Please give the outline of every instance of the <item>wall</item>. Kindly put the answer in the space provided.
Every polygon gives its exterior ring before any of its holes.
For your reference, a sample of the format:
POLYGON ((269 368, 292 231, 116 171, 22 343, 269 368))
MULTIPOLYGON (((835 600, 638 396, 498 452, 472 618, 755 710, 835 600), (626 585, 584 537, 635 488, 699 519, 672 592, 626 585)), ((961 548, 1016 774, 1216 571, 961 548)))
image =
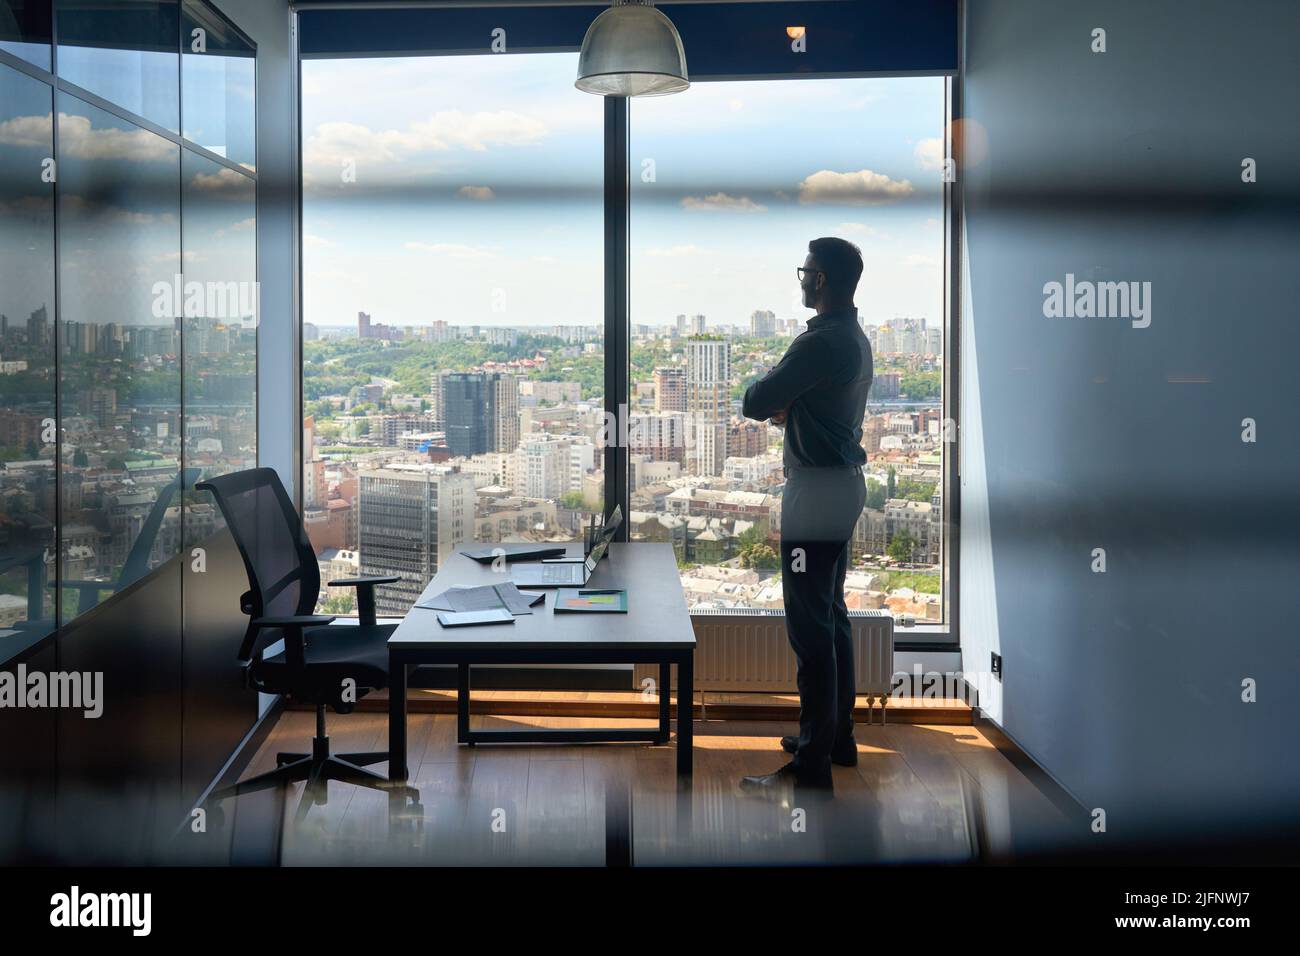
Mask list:
POLYGON ((1300 787, 1295 748, 1300 553, 1295 546, 1300 439, 1295 413, 1294 356, 1300 347, 1297 194, 1300 6, 1291 2, 1099 2, 1046 4, 1032 0, 978 0, 967 4, 965 182, 969 277, 963 392, 962 643, 966 671, 987 669, 992 649, 1003 654, 1004 680, 990 703, 991 716, 1087 807, 1107 809, 1109 833, 1135 838, 1167 827, 1207 834, 1221 825, 1290 815, 1300 787), (1044 284, 1070 274, 1094 281, 1150 281, 1152 322, 1144 329, 1120 319, 1044 317, 1044 284), (1242 183, 1242 158, 1258 161, 1258 182, 1242 183), (1242 703, 1242 681, 1258 683, 1258 703, 1242 703), (1106 29, 1107 53, 1089 49, 1097 26, 1106 29), (1241 441, 1246 417, 1258 423, 1258 441, 1241 441), (1092 571, 1095 548, 1105 548, 1106 571, 1092 571))

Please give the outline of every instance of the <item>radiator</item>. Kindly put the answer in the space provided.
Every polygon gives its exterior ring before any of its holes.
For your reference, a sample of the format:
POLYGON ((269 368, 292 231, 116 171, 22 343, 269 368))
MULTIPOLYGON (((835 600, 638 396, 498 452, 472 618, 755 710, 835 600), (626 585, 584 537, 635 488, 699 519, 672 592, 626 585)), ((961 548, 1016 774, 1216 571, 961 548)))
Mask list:
MULTIPOLYGON (((796 693, 796 662, 786 634, 784 613, 775 610, 746 608, 699 611, 691 615, 697 645, 694 658, 694 686, 697 691, 796 693)), ((893 674, 893 616, 885 610, 849 611, 853 639, 856 689, 859 695, 871 696, 873 708, 878 699, 884 717, 884 700, 890 696, 893 674)), ((657 680, 657 665, 637 665, 634 669, 635 686, 643 688, 645 679, 657 680)))

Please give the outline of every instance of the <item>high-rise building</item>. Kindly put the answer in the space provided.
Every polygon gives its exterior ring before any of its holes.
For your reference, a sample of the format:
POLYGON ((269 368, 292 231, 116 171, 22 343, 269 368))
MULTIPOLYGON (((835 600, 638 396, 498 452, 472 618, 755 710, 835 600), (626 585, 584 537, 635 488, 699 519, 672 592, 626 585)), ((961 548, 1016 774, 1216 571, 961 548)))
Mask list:
POLYGON ((730 406, 730 343, 718 337, 694 336, 686 341, 686 380, 688 425, 688 471, 702 475, 721 475, 727 454, 727 428, 730 406))
POLYGON ((685 463, 687 415, 681 411, 634 413, 629 417, 628 440, 629 454, 645 456, 646 460, 658 462, 667 461, 685 463))
POLYGON ((27 323, 27 345, 33 349, 42 349, 50 344, 51 334, 51 328, 48 318, 47 307, 43 305, 31 313, 27 323))
POLYGON ((751 314, 750 323, 750 333, 752 337, 769 338, 776 334, 776 318, 775 313, 769 310, 756 310, 751 314))
POLYGON ((655 368, 653 375, 655 394, 655 411, 660 412, 687 411, 686 394, 686 369, 680 366, 655 368))
MULTIPOLYGON (((519 445, 519 410, 517 377, 509 373, 476 371, 444 373, 437 383, 440 387, 435 400, 435 410, 440 404, 442 426, 446 434, 447 446, 453 456, 467 457, 488 452, 513 452, 519 445)), ((436 409, 433 419, 439 418, 436 409)))
POLYGON ((734 415, 728 423, 727 438, 727 457, 750 458, 761 455, 768 448, 768 425, 764 422, 744 419, 734 415))
POLYGON ((513 492, 525 497, 550 500, 558 499, 571 489, 572 471, 570 464, 570 442, 562 438, 547 436, 531 437, 515 451, 516 460, 513 475, 514 481, 513 492))
POLYGON ((702 313, 690 316, 687 328, 688 334, 693 336, 706 335, 706 317, 702 313))
POLYGON ((895 354, 899 351, 895 331, 890 325, 886 324, 877 330, 877 342, 872 342, 873 350, 883 355, 890 354, 895 354))
POLYGON ((370 314, 358 311, 357 330, 359 339, 376 339, 393 340, 401 338, 403 334, 402 330, 394 326, 381 323, 372 323, 370 314))
POLYGON ((937 327, 924 328, 924 353, 931 355, 940 355, 942 352, 942 330, 937 327))
POLYGON ((376 607, 380 614, 405 614, 457 545, 473 538, 476 496, 472 479, 453 467, 424 465, 410 467, 396 466, 359 473, 359 544, 361 575, 398 575, 399 583, 376 590, 376 607))
POLYGON ((115 423, 117 411, 117 392, 112 388, 92 388, 87 393, 87 403, 89 407, 90 415, 95 421, 97 426, 102 429, 111 429, 115 423))

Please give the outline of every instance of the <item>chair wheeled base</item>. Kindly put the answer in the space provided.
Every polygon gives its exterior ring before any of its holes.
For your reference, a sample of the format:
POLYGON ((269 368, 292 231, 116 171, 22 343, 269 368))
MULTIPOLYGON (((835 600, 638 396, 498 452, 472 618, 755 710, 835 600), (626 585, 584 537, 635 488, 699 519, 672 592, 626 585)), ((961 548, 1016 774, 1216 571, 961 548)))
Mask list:
POLYGON ((390 783, 387 777, 366 769, 365 765, 389 760, 389 751, 365 752, 352 752, 335 755, 330 753, 329 737, 325 732, 325 705, 318 704, 316 710, 316 736, 312 739, 312 753, 279 752, 276 756, 277 768, 213 792, 205 803, 212 805, 228 797, 250 793, 302 781, 307 781, 295 818, 299 823, 313 804, 325 805, 328 800, 327 781, 334 780, 377 789, 389 789, 390 783))

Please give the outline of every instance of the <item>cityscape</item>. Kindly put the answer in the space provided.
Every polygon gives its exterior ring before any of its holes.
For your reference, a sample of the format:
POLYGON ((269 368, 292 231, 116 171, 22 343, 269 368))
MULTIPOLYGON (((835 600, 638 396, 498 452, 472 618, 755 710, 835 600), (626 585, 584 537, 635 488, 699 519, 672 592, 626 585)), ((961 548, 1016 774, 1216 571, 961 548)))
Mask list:
MULTIPOLYGON (((604 514, 604 448, 611 437, 604 410, 602 327, 592 325, 506 327, 450 324, 392 325, 361 312, 354 327, 304 325, 304 520, 325 580, 363 575, 400 575, 402 582, 379 592, 379 612, 402 614, 445 560, 465 543, 577 541, 592 514, 604 514)), ((689 605, 695 610, 782 607, 779 561, 782 429, 738 415, 743 389, 775 365, 804 322, 756 309, 746 321, 717 325, 699 313, 657 326, 635 324, 631 331, 631 403, 624 428, 629 459, 629 539, 672 543, 689 605)), ((864 325, 875 357, 875 376, 862 430, 868 500, 855 531, 845 593, 849 609, 882 609, 920 624, 942 622, 942 329, 923 318, 901 317, 881 325, 864 325)), ((324 588, 320 610, 340 615, 353 611, 351 588, 324 588)))

